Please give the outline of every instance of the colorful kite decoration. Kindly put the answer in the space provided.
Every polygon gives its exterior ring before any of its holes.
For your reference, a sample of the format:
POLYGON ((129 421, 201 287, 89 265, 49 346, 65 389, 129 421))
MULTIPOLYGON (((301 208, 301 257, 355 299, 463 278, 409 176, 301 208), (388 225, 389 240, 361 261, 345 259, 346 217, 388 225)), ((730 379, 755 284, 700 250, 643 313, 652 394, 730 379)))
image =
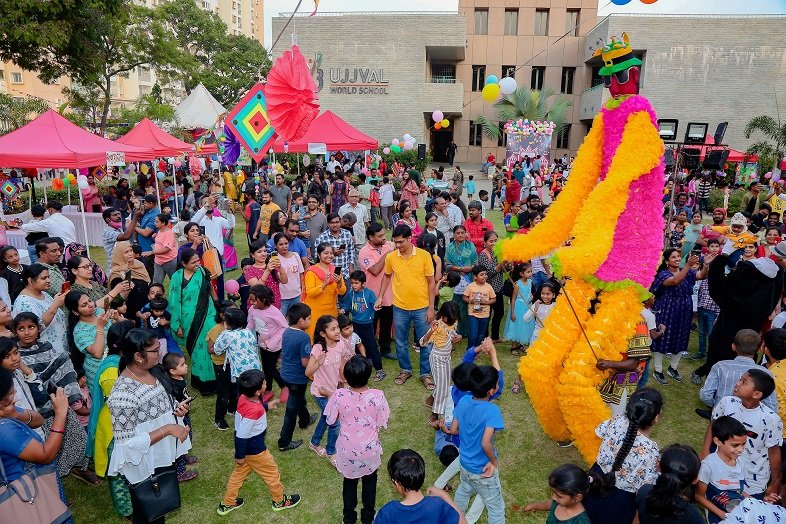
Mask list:
POLYGON ((279 137, 284 141, 295 141, 304 136, 310 125, 319 112, 319 106, 316 100, 317 87, 306 60, 296 45, 278 57, 269 72, 265 86, 265 93, 267 97, 267 105, 271 123, 279 137))
POLYGON ((106 168, 103 166, 99 166, 92 168, 90 171, 90 175, 94 176, 99 181, 103 179, 107 174, 106 168))
POLYGON ((19 191, 19 189, 17 185, 9 181, 5 181, 1 186, 0 184, 0 190, 5 197, 9 198, 13 198, 19 191))
POLYGON ((268 113, 265 86, 261 83, 257 83, 248 91, 240 101, 228 114, 224 122, 225 126, 250 153, 253 159, 258 162, 264 158, 277 135, 270 121, 268 113))

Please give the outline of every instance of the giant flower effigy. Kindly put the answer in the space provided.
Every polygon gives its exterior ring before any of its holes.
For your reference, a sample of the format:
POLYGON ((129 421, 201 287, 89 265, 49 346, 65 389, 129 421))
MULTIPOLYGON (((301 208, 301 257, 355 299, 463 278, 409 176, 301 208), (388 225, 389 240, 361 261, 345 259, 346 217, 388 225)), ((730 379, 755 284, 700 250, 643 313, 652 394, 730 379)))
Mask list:
POLYGON ((538 339, 520 361, 519 371, 543 431, 554 440, 573 440, 587 462, 594 463, 600 442, 594 432, 596 426, 611 415, 597 388, 610 373, 596 368, 598 359, 620 360, 640 318, 641 300, 647 296, 661 252, 663 165, 664 145, 658 133, 656 116, 647 99, 638 94, 640 60, 634 56, 626 33, 621 41, 615 38, 595 52, 605 63, 600 73, 613 98, 601 109, 577 154, 568 182, 544 220, 529 232, 501 242, 499 249, 505 261, 526 261, 550 253, 554 274, 568 280, 538 339))

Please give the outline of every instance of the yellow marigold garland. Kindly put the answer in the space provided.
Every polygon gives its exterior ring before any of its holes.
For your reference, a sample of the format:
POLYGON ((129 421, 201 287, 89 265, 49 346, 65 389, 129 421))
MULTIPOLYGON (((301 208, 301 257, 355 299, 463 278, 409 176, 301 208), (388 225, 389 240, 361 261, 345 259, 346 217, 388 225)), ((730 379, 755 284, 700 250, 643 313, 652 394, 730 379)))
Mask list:
MULTIPOLYGON (((572 231, 575 238, 571 246, 560 249, 556 254, 562 274, 573 276, 584 276, 594 274, 609 255, 619 218, 627 206, 629 189, 632 182, 653 169, 661 160, 664 145, 660 139, 648 113, 641 111, 629 116, 621 142, 616 152, 605 179, 596 187, 581 205, 581 210, 572 231)), ((593 161, 600 165, 599 153, 593 161)), ((557 202, 563 198, 561 194, 557 202)))
MULTIPOLYGON (((519 371, 534 410, 545 433, 554 440, 567 440, 571 436, 559 406, 559 401, 554 393, 562 368, 564 359, 581 334, 581 329, 565 295, 560 295, 545 325, 540 332, 538 339, 528 350, 528 354, 520 359, 519 371)), ((589 316, 590 301, 595 295, 593 287, 583 280, 569 280, 565 286, 565 290, 582 324, 586 323, 589 316)))
MULTIPOLYGON (((610 372, 599 370, 596 366, 597 359, 620 360, 621 353, 627 348, 630 337, 634 334, 636 323, 640 320, 639 290, 632 286, 628 288, 606 291, 601 294, 594 314, 586 324, 585 331, 592 345, 591 350, 583 334, 577 340, 566 360, 556 388, 559 405, 563 418, 566 422, 576 446, 586 462, 591 464, 596 458, 600 442, 594 431, 602 421, 610 417, 610 410, 601 397, 597 388, 610 372)), ((575 302, 569 289, 569 297, 575 302)))
POLYGON ((561 245, 570 237, 577 215, 582 208, 584 202, 597 184, 600 173, 602 160, 603 130, 602 116, 598 114, 595 118, 591 129, 580 147, 570 174, 570 183, 565 186, 559 197, 550 207, 547 215, 537 228, 525 234, 501 241, 497 246, 502 259, 509 261, 526 261, 549 253, 561 245))

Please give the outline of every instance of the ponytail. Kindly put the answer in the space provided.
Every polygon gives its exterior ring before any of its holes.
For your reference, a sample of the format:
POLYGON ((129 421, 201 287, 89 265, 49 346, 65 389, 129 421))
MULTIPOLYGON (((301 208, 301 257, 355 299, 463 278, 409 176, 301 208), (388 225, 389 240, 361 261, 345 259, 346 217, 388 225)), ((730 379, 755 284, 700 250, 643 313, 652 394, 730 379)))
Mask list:
POLYGON ((693 500, 694 483, 698 476, 701 463, 694 449, 688 446, 676 444, 665 449, 661 457, 660 464, 661 471, 654 486, 647 495, 645 499, 645 508, 647 515, 657 519, 671 519, 680 517, 687 509, 688 505, 687 500, 693 500))

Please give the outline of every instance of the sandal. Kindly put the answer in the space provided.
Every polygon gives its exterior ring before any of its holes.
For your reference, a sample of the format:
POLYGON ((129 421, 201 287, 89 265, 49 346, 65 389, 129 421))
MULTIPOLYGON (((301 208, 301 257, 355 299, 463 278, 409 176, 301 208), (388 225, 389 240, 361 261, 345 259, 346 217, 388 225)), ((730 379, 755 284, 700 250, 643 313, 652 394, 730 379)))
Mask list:
POLYGON ((429 375, 425 375, 420 378, 420 379, 424 386, 428 391, 432 391, 435 389, 435 385, 431 376, 429 375))
POLYGON ((521 356, 521 352, 520 350, 521 346, 514 346, 516 347, 511 347, 510 350, 511 355, 516 356, 521 356))
POLYGON ((327 455, 325 449, 320 446, 309 443, 309 448, 313 451, 319 456, 322 457, 326 457, 327 455))
POLYGON ((83 470, 78 468, 73 468, 71 472, 74 477, 90 485, 95 486, 100 485, 103 481, 92 471, 87 469, 83 470))
POLYGON ((332 454, 334 455, 326 455, 329 460, 333 466, 337 469, 337 454, 332 454))
POLYGON ((398 385, 402 385, 406 383, 412 376, 412 373, 410 372, 405 371, 401 371, 395 379, 394 382, 398 385))
POLYGON ((521 382, 519 380, 515 380, 513 384, 511 389, 513 394, 518 394, 520 391, 521 386, 521 382))

